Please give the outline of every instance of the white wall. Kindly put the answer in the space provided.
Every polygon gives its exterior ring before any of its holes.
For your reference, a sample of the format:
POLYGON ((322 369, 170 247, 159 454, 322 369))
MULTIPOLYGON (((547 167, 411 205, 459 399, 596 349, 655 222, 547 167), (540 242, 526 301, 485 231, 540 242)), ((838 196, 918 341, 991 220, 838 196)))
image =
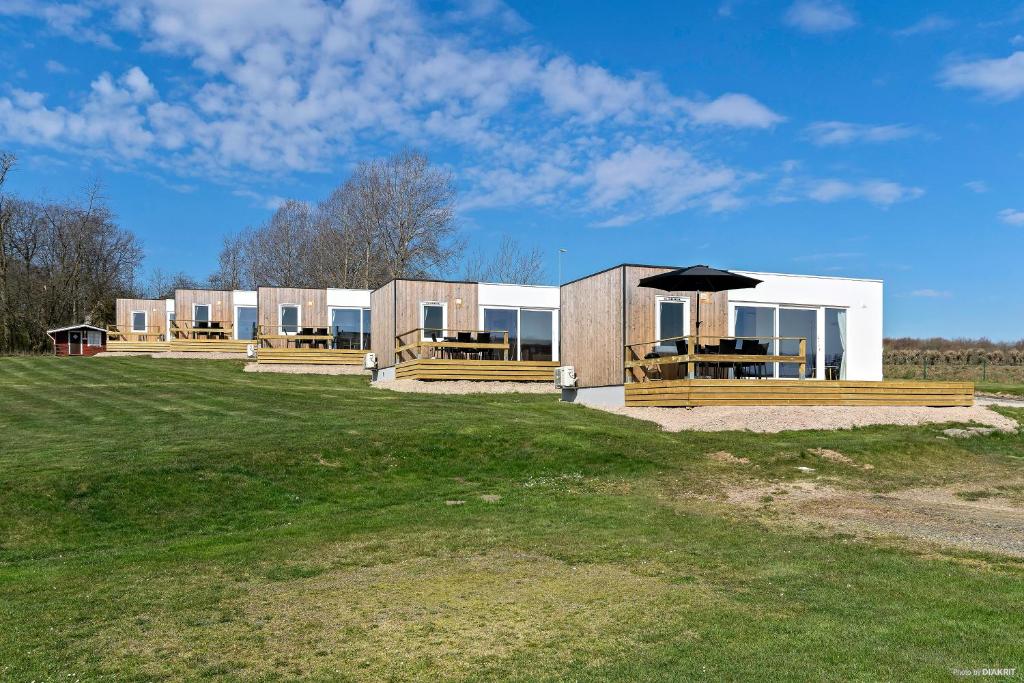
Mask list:
POLYGON ((488 283, 478 283, 478 304, 482 306, 515 306, 529 308, 538 308, 559 309, 559 287, 550 286, 497 284, 488 283))
POLYGON ((257 307, 257 291, 241 290, 234 290, 232 294, 233 296, 233 306, 240 306, 257 307))
POLYGON ((172 297, 172 299, 165 299, 166 311, 168 313, 175 313, 175 301, 172 297))
POLYGON ((877 381, 883 379, 882 362, 883 334, 883 282, 874 280, 735 271, 762 280, 756 288, 729 291, 728 295, 730 306, 730 332, 733 332, 732 305, 750 303, 843 308, 847 309, 847 347, 846 351, 847 379, 877 381))
POLYGON ((349 307, 370 308, 370 300, 371 290, 341 289, 327 289, 326 295, 327 307, 349 307))

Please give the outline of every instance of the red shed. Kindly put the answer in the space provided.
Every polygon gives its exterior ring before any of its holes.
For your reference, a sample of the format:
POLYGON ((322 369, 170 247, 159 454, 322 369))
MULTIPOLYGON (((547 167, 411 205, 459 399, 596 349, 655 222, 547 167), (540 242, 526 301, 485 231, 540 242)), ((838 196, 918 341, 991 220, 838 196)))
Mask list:
POLYGON ((107 334, 104 329, 86 324, 80 324, 46 331, 54 345, 55 355, 60 356, 91 356, 106 350, 107 334))

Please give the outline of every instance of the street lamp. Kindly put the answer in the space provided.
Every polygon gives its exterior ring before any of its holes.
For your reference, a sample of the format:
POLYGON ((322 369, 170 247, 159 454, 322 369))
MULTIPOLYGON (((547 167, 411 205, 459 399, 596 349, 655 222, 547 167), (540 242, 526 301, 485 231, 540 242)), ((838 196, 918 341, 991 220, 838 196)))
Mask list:
POLYGON ((563 248, 558 248, 558 286, 562 285, 562 254, 567 253, 567 249, 563 248))

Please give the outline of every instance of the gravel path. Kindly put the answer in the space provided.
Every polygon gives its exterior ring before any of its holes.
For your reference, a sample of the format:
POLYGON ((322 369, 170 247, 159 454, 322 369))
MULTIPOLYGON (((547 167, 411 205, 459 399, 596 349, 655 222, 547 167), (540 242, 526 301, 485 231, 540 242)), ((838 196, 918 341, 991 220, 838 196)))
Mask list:
POLYGON ((188 359, 221 360, 243 360, 248 358, 247 353, 217 352, 168 352, 160 352, 151 354, 153 358, 188 359))
POLYGON ((550 382, 501 382, 479 381, 426 381, 402 379, 396 380, 383 380, 372 382, 371 387, 406 393, 457 394, 506 393, 554 394, 560 391, 550 382))
POLYGON ((1016 408, 1024 408, 1024 398, 1013 396, 987 394, 975 395, 975 404, 986 406, 993 405, 1016 408))
POLYGON ((832 430, 871 425, 918 425, 928 423, 977 423, 997 428, 1002 431, 1015 431, 1018 426, 1017 422, 982 406, 934 408, 928 407, 867 406, 845 407, 819 406, 765 406, 743 407, 719 406, 688 408, 626 407, 613 408, 593 407, 626 416, 657 423, 666 431, 724 431, 743 430, 766 433, 794 430, 832 430))
POLYGON ((249 363, 244 366, 244 372, 291 374, 343 375, 367 375, 370 373, 359 366, 304 364, 269 364, 249 363))

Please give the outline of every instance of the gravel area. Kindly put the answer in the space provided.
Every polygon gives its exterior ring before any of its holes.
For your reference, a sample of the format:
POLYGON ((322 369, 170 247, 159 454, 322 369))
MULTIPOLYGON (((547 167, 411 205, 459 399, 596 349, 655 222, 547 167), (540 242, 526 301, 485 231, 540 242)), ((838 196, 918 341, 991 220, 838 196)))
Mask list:
POLYGON ((368 371, 359 366, 304 364, 269 364, 249 363, 244 366, 243 372, 291 374, 343 375, 370 375, 368 371))
POLYGON ((106 351, 95 354, 96 357, 125 357, 148 356, 152 356, 153 354, 149 352, 136 352, 114 351, 106 351))
POLYGON ((727 431, 740 430, 769 433, 791 430, 833 430, 872 425, 917 425, 929 423, 977 423, 1005 431, 1016 431, 1018 423, 983 406, 933 408, 929 407, 877 406, 836 407, 830 406, 766 406, 744 407, 718 406, 687 408, 627 407, 594 407, 614 413, 657 423, 666 431, 727 431))
POLYGON ((554 394, 561 392, 550 382, 503 382, 481 381, 426 381, 403 379, 396 380, 383 380, 372 382, 371 387, 406 393, 454 394, 509 393, 554 394))

